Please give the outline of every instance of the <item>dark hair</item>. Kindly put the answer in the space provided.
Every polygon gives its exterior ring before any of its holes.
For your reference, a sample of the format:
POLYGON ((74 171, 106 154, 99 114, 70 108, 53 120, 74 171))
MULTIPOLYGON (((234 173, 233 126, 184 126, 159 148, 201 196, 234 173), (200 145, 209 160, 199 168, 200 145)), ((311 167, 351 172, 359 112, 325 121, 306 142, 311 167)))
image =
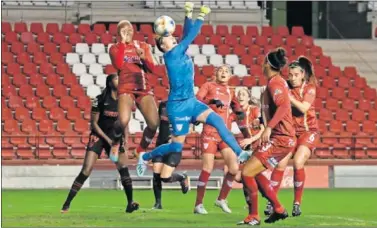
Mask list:
POLYGON ((164 36, 158 36, 155 38, 156 46, 160 52, 164 53, 165 52, 162 48, 161 45, 162 47, 163 37, 164 36))
POLYGON ((270 52, 266 55, 266 61, 271 67, 273 69, 277 71, 279 71, 285 66, 287 61, 285 55, 286 57, 286 53, 284 49, 283 48, 279 48, 275 50, 270 52))
POLYGON ((107 98, 109 96, 111 96, 112 86, 112 81, 116 76, 117 78, 117 74, 111 74, 106 77, 106 86, 100 95, 100 99, 103 100, 107 98))
POLYGON ((312 63, 308 58, 304 56, 300 56, 298 59, 289 64, 289 68, 293 68, 300 67, 305 73, 305 79, 306 81, 315 85, 317 85, 317 81, 315 75, 314 76, 314 71, 312 63))

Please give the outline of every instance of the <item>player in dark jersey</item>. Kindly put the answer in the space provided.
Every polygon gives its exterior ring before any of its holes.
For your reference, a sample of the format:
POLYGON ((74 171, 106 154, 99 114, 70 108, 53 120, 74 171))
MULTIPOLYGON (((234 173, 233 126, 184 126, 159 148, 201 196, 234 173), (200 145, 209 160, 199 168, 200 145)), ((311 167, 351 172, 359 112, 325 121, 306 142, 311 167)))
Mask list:
MULTIPOLYGON (((111 139, 112 129, 114 124, 118 117, 117 105, 118 105, 117 97, 118 77, 115 73, 107 77, 106 82, 106 87, 102 93, 95 100, 92 105, 91 127, 92 129, 88 145, 82 168, 79 174, 74 181, 66 200, 63 205, 61 212, 64 213, 68 212, 71 202, 83 185, 86 180, 89 176, 97 159, 101 156, 103 148, 109 157, 112 142, 111 139)), ((118 160, 115 164, 119 172, 126 196, 128 202, 126 210, 127 213, 131 213, 139 208, 139 204, 133 201, 133 191, 132 182, 127 165, 127 154, 124 147, 124 142, 122 142, 119 149, 120 153, 119 154, 118 160)), ((126 141, 125 134, 124 134, 121 141, 126 141)))
MULTIPOLYGON (((187 176, 183 174, 172 173, 173 181, 168 180, 168 178, 161 178, 161 172, 165 165, 171 167, 176 167, 180 163, 181 157, 181 153, 170 153, 163 156, 159 156, 152 159, 153 165, 153 188, 155 199, 155 204, 152 209, 162 209, 161 195, 162 189, 162 182, 168 182, 179 181, 181 185, 182 191, 185 195, 189 189, 187 183, 187 176)), ((160 118, 159 133, 157 138, 156 147, 157 147, 163 144, 169 143, 171 136, 170 124, 168 118, 167 113, 167 109, 166 107, 167 101, 162 101, 159 106, 158 111, 160 118)))

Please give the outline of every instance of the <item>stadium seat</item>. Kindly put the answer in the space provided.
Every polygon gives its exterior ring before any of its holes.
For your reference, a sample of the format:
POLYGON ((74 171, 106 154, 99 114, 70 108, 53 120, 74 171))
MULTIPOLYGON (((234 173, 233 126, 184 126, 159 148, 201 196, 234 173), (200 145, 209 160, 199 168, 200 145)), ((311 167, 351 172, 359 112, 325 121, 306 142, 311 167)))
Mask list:
POLYGON ((339 87, 336 87, 332 89, 332 97, 339 100, 343 98, 344 96, 345 98, 345 91, 344 89, 339 87))
POLYGON ((16 55, 21 53, 24 52, 24 44, 21 43, 17 41, 16 41, 11 44, 11 48, 10 51, 14 54, 16 55))
POLYGON ((218 67, 224 64, 223 59, 224 58, 220 55, 216 54, 211 56, 210 57, 210 64, 216 67, 218 67))
POLYGON ((208 58, 204 55, 198 54, 199 55, 195 55, 194 58, 194 64, 200 67, 204 67, 203 66, 208 64, 207 59, 208 58))
POLYGON ((24 44, 26 44, 34 42, 34 38, 32 33, 30 32, 23 32, 20 37, 20 41, 24 44))
POLYGON ((82 86, 80 85, 73 85, 70 90, 70 96, 74 98, 78 98, 78 97, 86 95, 85 94, 85 92, 82 86))
POLYGON ((1 62, 2 64, 7 65, 14 62, 14 58, 12 53, 8 52, 2 52, 2 57, 1 62))
POLYGON ((39 98, 34 96, 29 96, 28 98, 27 96, 25 103, 25 107, 31 110, 34 110, 35 108, 39 108, 40 106, 39 98))
POLYGON ((13 132, 18 132, 19 130, 18 131, 18 126, 17 121, 16 121, 12 119, 13 120, 10 120, 4 121, 3 130, 5 133, 10 134, 15 133, 13 132))
POLYGON ((347 88, 351 87, 351 82, 348 78, 344 77, 339 77, 338 80, 338 86, 342 88, 347 88))
POLYGON ((91 49, 91 53, 95 54, 96 55, 103 54, 101 53, 106 53, 104 44, 100 43, 94 43, 93 45, 92 43, 91 49))
POLYGON ((226 35, 224 40, 224 44, 228 45, 232 47, 238 44, 238 41, 236 36, 234 35, 226 35))
POLYGON ((15 94, 11 96, 9 96, 8 105, 9 108, 13 109, 13 110, 17 108, 22 107, 24 106, 22 101, 21 97, 20 97, 15 94))
POLYGON ((65 35, 66 34, 60 33, 55 33, 52 38, 52 40, 55 44, 60 45, 66 42, 67 41, 65 35))
MULTIPOLYGON (((25 84, 21 85, 21 86, 19 90, 19 96, 25 99, 30 96, 34 96, 34 93, 32 87, 28 84, 25 84)), ((22 76, 21 76, 22 78, 24 77, 22 76)))
POLYGON ((224 44, 219 46, 218 46, 217 50, 217 54, 224 56, 230 54, 231 52, 230 46, 224 44))
POLYGON ((16 96, 17 94, 17 92, 14 86, 12 85, 6 85, 8 86, 4 86, 2 89, 2 96, 6 96, 4 97, 8 98, 12 96, 16 96))
POLYGON ((12 83, 11 82, 9 75, 8 75, 4 73, 4 74, 1 75, 1 84, 2 88, 4 86, 8 86, 12 83))
POLYGON ((372 108, 371 110, 367 110, 369 111, 368 114, 368 119, 377 123, 377 110, 375 109, 373 110, 372 108))
POLYGON ((12 28, 10 23, 8 22, 6 22, 2 21, 1 24, 1 33, 4 34, 5 34, 12 31, 12 28))
POLYGON ((268 43, 268 41, 266 36, 257 36, 255 42, 255 44, 261 47, 263 47, 267 45, 268 43))
POLYGON ((93 32, 98 35, 100 35, 106 32, 106 28, 104 24, 94 24, 93 28, 93 32))
POLYGON ((319 112, 319 119, 324 121, 328 121, 328 122, 332 120, 333 120, 333 115, 331 111, 327 109, 321 109, 319 112))
POLYGON ((348 120, 350 121, 347 121, 346 126, 346 131, 350 133, 355 134, 359 132, 360 130, 359 123, 355 121, 351 120, 348 120))
POLYGON ((252 37, 251 37, 247 35, 244 35, 240 37, 239 42, 241 45, 247 46, 251 46, 253 44, 252 37))
POLYGON ((238 45, 234 46, 233 50, 233 54, 238 55, 236 56, 241 56, 246 54, 247 53, 246 48, 245 46, 241 45, 238 45))
POLYGON ((51 96, 46 96, 43 98, 42 105, 45 109, 50 110, 53 108, 57 107, 57 101, 55 97, 51 96))
POLYGON ((346 98, 345 97, 342 101, 342 108, 346 110, 352 111, 355 107, 355 105, 354 100, 346 98))
POLYGON ((45 118, 45 117, 42 119, 40 119, 39 127, 39 131, 44 134, 47 134, 52 132, 53 130, 53 125, 51 120, 45 118))
POLYGON ((40 65, 43 63, 49 62, 47 61, 47 57, 45 53, 43 52, 37 52, 35 53, 34 54, 33 63, 39 66, 40 65))
POLYGON ((26 23, 22 22, 16 22, 14 25, 14 32, 19 33, 27 32, 28 31, 26 23))
POLYGON ((228 83, 230 86, 240 86, 241 84, 241 79, 239 77, 235 76, 234 76, 232 77, 231 77, 228 83))
POLYGON ((50 60, 49 58, 50 63, 56 66, 61 64, 64 63, 64 58, 62 54, 57 52, 54 53, 53 52, 50 56, 50 60))
POLYGON ((11 110, 7 108, 3 108, 2 111, 1 120, 4 121, 9 120, 13 120, 13 119, 12 111, 11 110))
POLYGON ((52 92, 55 97, 60 98, 67 95, 67 90, 66 86, 65 86, 61 84, 60 85, 60 80, 59 83, 55 84, 53 87, 53 88, 52 92))
POLYGON ((89 85, 87 88, 87 93, 86 93, 89 97, 94 98, 100 94, 101 92, 101 90, 99 86, 95 85, 91 84, 93 85, 89 85))
POLYGON ((329 128, 330 132, 339 134, 344 130, 341 122, 336 120, 332 120, 330 123, 329 128))
POLYGON ((208 37, 212 36, 214 33, 213 26, 208 24, 203 24, 201 28, 201 34, 208 37))
POLYGON ((45 62, 47 63, 43 63, 40 65, 39 72, 43 75, 47 76, 47 75, 52 73, 54 72, 54 68, 53 68, 52 64, 45 62))
POLYGON ((77 119, 74 126, 74 131, 79 132, 77 133, 84 134, 87 130, 88 132, 89 128, 88 121, 80 119, 77 119))
POLYGON ((46 119, 46 112, 44 108, 43 108, 38 107, 34 108, 32 112, 32 117, 31 115, 32 119, 33 119, 37 121, 41 121, 46 119))
POLYGON ((64 134, 71 131, 71 125, 69 120, 65 119, 60 119, 57 123, 56 130, 57 128, 57 131, 63 134, 64 134))
POLYGON ((364 120, 362 123, 362 132, 367 134, 376 136, 377 135, 376 132, 377 131, 376 126, 374 121, 368 120, 364 120))
POLYGON ((200 54, 199 47, 198 45, 192 44, 191 44, 188 49, 187 52, 188 55, 190 56, 194 56, 200 54))
POLYGON ((4 37, 4 41, 8 43, 9 44, 11 44, 18 41, 18 38, 16 33, 11 31, 9 32, 7 32, 4 37))
POLYGON ((335 117, 336 117, 335 119, 340 121, 345 122, 349 120, 349 116, 348 111, 342 109, 338 109, 336 112, 335 117))
POLYGON ((247 75, 247 69, 245 65, 239 64, 237 65, 235 65, 233 71, 233 75, 241 77, 243 77, 247 75))
POLYGON ((51 109, 49 114, 49 118, 54 121, 58 121, 58 120, 66 118, 65 117, 64 110, 58 107, 55 107, 51 109))
POLYGON ((77 98, 77 107, 81 109, 82 110, 90 110, 92 105, 90 98, 87 96, 80 96, 78 97, 77 98))
POLYGON ((84 43, 77 43, 76 46, 76 53, 80 54, 89 53, 89 48, 88 44, 84 43))
POLYGON ((77 121, 78 119, 82 119, 81 114, 81 112, 79 108, 72 107, 68 109, 67 115, 67 119, 73 121, 77 121))
POLYGON ((222 44, 223 44, 222 39, 223 38, 219 35, 212 35, 209 40, 209 44, 213 44, 214 46, 218 46, 222 44))
POLYGON ((305 35, 304 32, 304 31, 303 27, 299 26, 293 26, 292 29, 291 34, 295 36, 302 37, 305 35))
POLYGON ((72 52, 72 44, 65 42, 66 43, 62 43, 60 46, 59 52, 63 54, 66 54, 72 52))
POLYGON ((103 88, 106 86, 106 81, 107 75, 105 74, 99 74, 101 75, 97 75, 96 80, 96 84, 103 88))
POLYGON ((214 45, 210 44, 204 44, 202 47, 202 54, 207 55, 205 56, 210 56, 216 54, 216 51, 214 45))
POLYGON ((88 65, 96 63, 96 58, 94 54, 90 53, 84 53, 82 57, 82 63, 83 63, 88 66, 88 65))
POLYGON ((96 34, 94 33, 89 33, 87 34, 86 34, 84 39, 85 43, 88 43, 86 44, 91 45, 98 42, 98 38, 96 34))
POLYGON ((109 34, 111 34, 113 36, 117 36, 117 24, 109 24, 109 32, 108 30, 109 34))
POLYGON ((85 65, 81 63, 75 63, 74 65, 73 63, 72 72, 73 73, 78 76, 82 75, 83 74, 87 73, 87 70, 85 65))
POLYGON ((63 75, 72 74, 72 73, 68 64, 66 63, 62 63, 58 65, 57 65, 56 69, 56 73, 61 74, 59 75, 63 75))
MULTIPOLYGON (((57 45, 54 43, 49 42, 49 43, 44 44, 43 49, 43 50, 46 54, 50 55, 55 52, 57 52, 57 45)), ((62 48, 60 45, 60 49, 62 48)))
POLYGON ((90 85, 94 84, 94 79, 92 75, 90 74, 85 74, 87 73, 80 75, 79 82, 79 84, 86 88, 87 87, 90 85))
POLYGON ((227 64, 231 66, 235 66, 239 64, 238 56, 237 55, 229 54, 231 55, 226 55, 225 58, 225 64, 227 64))
POLYGON ((109 45, 109 44, 113 43, 113 36, 111 34, 105 33, 101 35, 100 38, 101 43, 105 45, 109 45))
POLYGON ((103 69, 102 65, 95 63, 93 65, 92 63, 89 67, 89 74, 91 74, 95 76, 102 74, 103 74, 103 69))
POLYGON ((73 24, 65 23, 63 24, 62 25, 61 32, 64 34, 69 36, 71 34, 76 32, 76 30, 73 24))
POLYGON ((83 41, 82 40, 82 39, 80 34, 76 33, 71 33, 73 34, 70 34, 68 38, 68 42, 73 45, 75 45, 83 41))
POLYGON ((46 28, 46 32, 50 34, 51 35, 55 34, 55 33, 59 32, 59 27, 57 23, 47 23, 46 28))
POLYGON ((109 54, 105 53, 101 53, 100 55, 99 53, 98 59, 98 63, 102 65, 103 66, 105 66, 111 64, 111 60, 109 54))
POLYGON ((78 25, 77 32, 82 35, 84 35, 91 32, 91 29, 89 24, 84 24, 82 23, 78 25))

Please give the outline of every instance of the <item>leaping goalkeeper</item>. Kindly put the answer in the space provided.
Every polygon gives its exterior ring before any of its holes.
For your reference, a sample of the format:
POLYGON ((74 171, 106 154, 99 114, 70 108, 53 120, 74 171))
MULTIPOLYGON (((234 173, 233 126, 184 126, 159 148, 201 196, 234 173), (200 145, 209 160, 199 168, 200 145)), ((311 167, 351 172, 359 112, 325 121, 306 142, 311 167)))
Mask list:
POLYGON ((171 125, 172 135, 171 142, 160 146, 148 153, 142 152, 139 157, 138 163, 136 169, 138 176, 143 176, 147 168, 147 162, 157 156, 163 156, 169 154, 173 155, 169 163, 164 166, 161 172, 161 180, 165 182, 175 182, 186 183, 186 189, 188 183, 186 175, 171 175, 175 168, 179 163, 181 159, 181 154, 186 136, 189 132, 189 127, 191 123, 199 122, 207 124, 214 127, 218 132, 221 138, 236 154, 239 160, 246 160, 249 156, 248 152, 241 149, 232 133, 227 129, 226 125, 221 117, 205 104, 196 99, 194 91, 194 65, 191 58, 186 53, 187 49, 199 33, 205 17, 212 10, 207 6, 201 6, 199 15, 195 21, 192 20, 192 15, 194 4, 190 2, 185 2, 185 11, 186 15, 184 24, 182 41, 178 44, 177 40, 171 34, 156 38, 156 45, 163 54, 168 75, 170 87, 170 92, 168 97, 167 106, 168 119, 171 125))

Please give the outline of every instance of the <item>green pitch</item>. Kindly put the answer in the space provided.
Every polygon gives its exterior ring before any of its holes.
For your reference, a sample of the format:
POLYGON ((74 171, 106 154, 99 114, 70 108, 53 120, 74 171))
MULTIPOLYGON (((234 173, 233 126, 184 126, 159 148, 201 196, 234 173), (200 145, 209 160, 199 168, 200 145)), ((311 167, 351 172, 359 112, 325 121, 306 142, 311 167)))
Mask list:
MULTIPOLYGON (((154 211, 150 209, 154 203, 152 190, 134 190, 135 199, 141 204, 141 209, 135 213, 129 214, 124 214, 125 202, 123 191, 109 190, 90 190, 82 189, 72 203, 69 214, 60 214, 60 208, 69 190, 4 190, 2 196, 2 226, 6 227, 15 226, 35 227, 47 226, 51 227, 64 226, 73 226, 78 227, 89 226, 108 227, 115 226, 119 227, 132 226, 166 227, 170 226, 203 227, 235 226, 236 222, 241 221, 247 214, 242 191, 238 190, 231 191, 228 201, 233 214, 226 214, 212 204, 219 192, 214 190, 208 190, 205 197, 205 206, 209 213, 208 215, 193 215, 193 209, 196 193, 195 189, 183 196, 180 191, 170 190, 163 191, 163 204, 164 210, 154 211)), ((303 215, 297 218, 290 217, 283 221, 279 221, 274 226, 377 226, 377 189, 371 189, 351 190, 345 189, 343 190, 305 190, 302 209, 303 215)), ((292 207, 293 190, 283 190, 278 194, 290 214, 292 207)), ((265 200, 260 197, 260 211, 262 215, 265 204, 265 200)))

